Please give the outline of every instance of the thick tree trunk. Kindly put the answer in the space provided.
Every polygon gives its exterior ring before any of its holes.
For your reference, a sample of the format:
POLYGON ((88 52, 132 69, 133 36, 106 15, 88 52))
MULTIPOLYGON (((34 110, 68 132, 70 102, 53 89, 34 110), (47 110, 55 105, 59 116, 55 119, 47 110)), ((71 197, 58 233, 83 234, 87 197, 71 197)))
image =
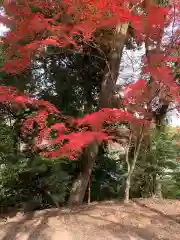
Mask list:
POLYGON ((116 29, 116 31, 114 35, 111 52, 109 53, 108 60, 104 73, 104 77, 101 85, 100 98, 99 107, 102 108, 106 108, 117 107, 115 102, 114 101, 114 96, 116 89, 116 83, 118 79, 120 66, 123 51, 127 35, 129 24, 130 23, 123 23, 125 24, 120 24, 116 29))
MULTIPOLYGON (((113 36, 113 42, 111 51, 108 57, 108 62, 105 69, 104 73, 104 77, 101 86, 100 98, 99 103, 99 108, 106 108, 115 107, 113 101, 113 97, 115 90, 115 88, 119 73, 120 64, 122 57, 123 49, 125 44, 129 23, 123 23, 118 26, 113 36)), ((84 155, 83 164, 84 162, 84 167, 75 180, 73 184, 69 199, 67 204, 79 204, 83 202, 85 193, 88 186, 88 184, 96 157, 98 153, 98 146, 96 142, 88 147, 84 155)))
POLYGON ((83 159, 82 162, 82 168, 80 172, 74 182, 72 186, 72 187, 69 199, 68 198, 68 203, 69 205, 78 204, 82 203, 84 199, 85 194, 89 181, 92 171, 95 159, 98 153, 98 144, 95 142, 93 142, 86 150, 84 153, 83 159))

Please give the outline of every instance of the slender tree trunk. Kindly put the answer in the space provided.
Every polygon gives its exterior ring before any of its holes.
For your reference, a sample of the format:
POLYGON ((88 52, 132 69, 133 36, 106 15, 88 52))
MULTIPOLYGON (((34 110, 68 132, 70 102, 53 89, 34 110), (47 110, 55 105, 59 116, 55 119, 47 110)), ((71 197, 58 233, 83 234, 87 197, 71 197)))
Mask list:
POLYGON ((154 182, 155 180, 154 185, 154 192, 153 197, 155 198, 162 199, 163 198, 162 193, 162 189, 161 176, 158 174, 156 174, 155 177, 154 182))
POLYGON ((130 137, 129 142, 126 155, 126 161, 128 169, 128 175, 126 179, 125 187, 124 198, 124 202, 127 203, 129 202, 130 191, 131 185, 131 178, 134 171, 139 154, 140 150, 143 137, 143 126, 141 131, 139 140, 135 148, 134 154, 132 162, 129 161, 129 152, 131 144, 131 136, 132 138, 131 134, 130 137))
POLYGON ((156 173, 153 173, 152 176, 152 197, 155 197, 156 187, 156 173))
POLYGON ((90 177, 88 187, 88 204, 92 203, 91 202, 91 175, 90 177))
POLYGON ((157 182, 156 189, 156 196, 155 194, 156 198, 162 199, 163 198, 162 195, 162 184, 159 182, 157 182))
MULTIPOLYGON (((113 107, 113 97, 119 73, 120 64, 122 57, 123 49, 125 44, 129 23, 123 23, 118 26, 113 36, 113 43, 111 51, 108 57, 108 59, 104 73, 104 77, 101 86, 99 105, 99 108, 108 108, 113 107)), ((83 169, 73 183, 69 199, 67 204, 79 204, 83 202, 86 190, 88 186, 89 181, 92 171, 94 163, 98 153, 98 144, 94 141, 87 149, 84 154, 84 160, 83 158, 84 167, 83 169)))
POLYGON ((126 180, 126 181, 125 185, 126 183, 125 189, 124 202, 128 203, 129 201, 130 196, 129 198, 130 193, 131 181, 131 177, 129 174, 126 180))
POLYGON ((125 185, 124 200, 126 202, 130 201, 129 200, 130 187, 131 183, 130 184, 131 178, 130 173, 131 167, 129 159, 129 153, 131 146, 132 137, 132 133, 130 133, 128 147, 127 145, 126 152, 126 159, 127 169, 128 175, 126 179, 125 185))

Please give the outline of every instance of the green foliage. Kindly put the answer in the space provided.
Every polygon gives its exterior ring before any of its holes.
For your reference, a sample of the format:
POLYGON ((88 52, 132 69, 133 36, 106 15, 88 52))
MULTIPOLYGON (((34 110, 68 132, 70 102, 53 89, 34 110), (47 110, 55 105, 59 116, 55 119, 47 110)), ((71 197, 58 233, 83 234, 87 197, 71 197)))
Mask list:
POLYGON ((180 187, 179 189, 176 179, 175 181, 175 176, 180 176, 180 172, 177 170, 180 166, 179 162, 177 160, 179 153, 179 148, 176 143, 177 137, 171 129, 167 127, 161 130, 155 131, 152 137, 151 144, 147 149, 146 145, 141 147, 141 154, 137 164, 133 178, 133 182, 135 183, 132 188, 132 194, 138 197, 150 197, 154 195, 156 191, 156 185, 160 182, 162 186, 162 193, 163 197, 173 198, 178 194, 180 187))
POLYGON ((34 81, 38 90, 38 96, 43 99, 49 101, 61 110, 64 114, 74 116, 79 116, 85 113, 90 112, 96 108, 97 108, 98 94, 100 90, 100 87, 103 70, 105 66, 105 62, 97 50, 92 49, 91 54, 87 55, 82 55, 77 53, 69 54, 68 55, 64 53, 50 55, 36 60, 32 67, 36 69, 32 71, 33 75, 34 81))
POLYGON ((29 159, 27 157, 19 155, 16 159, 13 159, 13 161, 6 164, 1 164, 0 173, 0 205, 4 207, 13 206, 18 207, 22 207, 28 209, 36 209, 48 207, 55 205, 56 206, 65 202, 65 198, 68 192, 68 186, 70 182, 70 176, 68 173, 68 163, 61 161, 52 162, 48 160, 42 159, 37 157, 29 159))
POLYGON ((71 176, 74 171, 73 163, 63 160, 50 161, 37 156, 32 154, 28 158, 28 153, 24 154, 19 151, 15 154, 14 149, 14 140, 15 142, 14 133, 14 129, 3 122, 0 123, 0 207, 5 208, 12 206, 18 207, 35 208, 42 208, 50 206, 64 203, 66 199, 65 198, 69 191, 69 187, 71 176))
MULTIPOLYGON (((0 125, 0 202, 1 208, 6 209, 9 207, 19 207, 28 210, 45 208, 53 206, 58 206, 66 203, 71 187, 73 179, 77 174, 79 166, 79 161, 71 162, 63 159, 54 161, 49 161, 31 153, 18 151, 14 152, 14 144, 17 138, 15 128, 6 124, 2 119, 0 125)), ((160 175, 162 180, 162 188, 163 196, 167 198, 176 198, 180 196, 180 167, 179 163, 176 159, 179 153, 179 149, 176 142, 179 138, 178 134, 175 134, 167 129, 163 131, 155 133, 153 139, 150 152, 147 151, 145 144, 141 146, 141 153, 139 157, 135 171, 132 178, 131 197, 150 197, 153 191, 153 175, 156 174, 160 175)), ((117 159, 112 151, 111 155, 106 146, 102 147, 94 166, 91 181, 91 201, 99 201, 109 199, 123 199, 124 183, 126 176, 126 165, 124 159, 117 159)), ((86 193, 85 201, 88 199, 86 193)))
POLYGON ((177 162, 176 160, 178 152, 177 144, 175 139, 173 139, 173 135, 169 132, 168 133, 168 129, 166 129, 160 132, 159 131, 155 132, 154 137, 152 144, 151 153, 152 160, 154 161, 154 170, 155 170, 157 174, 164 175, 170 171, 171 171, 177 167, 177 162))
POLYGON ((12 130, 8 125, 3 122, 5 121, 0 120, 0 162, 2 163, 6 161, 7 156, 11 155, 13 152, 13 145, 14 141, 13 141, 15 134, 12 130))
POLYGON ((92 176, 91 190, 92 192, 92 200, 96 201, 96 200, 100 201, 109 199, 122 198, 123 198, 123 187, 126 173, 124 167, 124 162, 120 161, 113 160, 113 158, 109 156, 109 155, 106 149, 105 152, 102 148, 99 154, 99 156, 95 164, 92 176))

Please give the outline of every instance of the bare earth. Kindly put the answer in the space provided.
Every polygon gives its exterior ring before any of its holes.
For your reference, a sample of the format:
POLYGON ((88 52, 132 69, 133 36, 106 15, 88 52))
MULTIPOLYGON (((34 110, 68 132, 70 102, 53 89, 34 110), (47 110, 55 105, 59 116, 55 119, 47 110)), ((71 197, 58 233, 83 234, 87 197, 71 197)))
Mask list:
POLYGON ((128 204, 124 204, 121 202, 109 202, 93 203, 89 205, 85 205, 69 209, 63 208, 59 210, 53 209, 38 211, 24 215, 19 213, 14 216, 8 217, 8 219, 0 218, 0 240, 156 240, 160 239, 167 240, 180 240, 180 201, 170 200, 140 200, 138 199, 128 204))

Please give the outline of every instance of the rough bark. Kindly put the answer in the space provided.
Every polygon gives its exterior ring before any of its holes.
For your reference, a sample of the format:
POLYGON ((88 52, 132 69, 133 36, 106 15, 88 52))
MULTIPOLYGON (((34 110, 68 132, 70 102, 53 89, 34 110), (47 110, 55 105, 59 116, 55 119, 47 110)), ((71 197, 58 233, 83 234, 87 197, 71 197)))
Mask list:
POLYGON ((120 66, 120 64, 125 43, 127 35, 129 23, 123 23, 125 24, 120 24, 116 29, 116 31, 114 35, 111 52, 109 53, 108 60, 104 73, 104 77, 101 86, 100 98, 99 107, 102 108, 114 107, 114 97, 113 99, 116 89, 116 83, 118 78, 120 66))
POLYGON ((83 159, 82 162, 82 168, 80 171, 80 172, 77 177, 73 183, 72 188, 70 194, 70 198, 69 196, 68 203, 69 205, 80 204, 83 202, 85 194, 89 181, 92 171, 95 159, 98 153, 98 144, 95 142, 93 142, 86 150, 84 153, 83 159))
MULTIPOLYGON (((123 23, 118 26, 113 36, 113 42, 111 51, 109 54, 108 59, 104 73, 104 77, 101 86, 99 105, 99 108, 106 108, 115 107, 113 101, 113 97, 117 80, 118 79, 120 64, 122 56, 123 50, 125 44, 129 23, 123 23)), ((89 181, 95 160, 98 153, 98 146, 96 142, 88 147, 84 155, 84 160, 83 158, 84 165, 84 169, 80 172, 78 176, 73 183, 72 188, 68 202, 68 204, 79 204, 83 202, 86 190, 88 186, 89 181)))

